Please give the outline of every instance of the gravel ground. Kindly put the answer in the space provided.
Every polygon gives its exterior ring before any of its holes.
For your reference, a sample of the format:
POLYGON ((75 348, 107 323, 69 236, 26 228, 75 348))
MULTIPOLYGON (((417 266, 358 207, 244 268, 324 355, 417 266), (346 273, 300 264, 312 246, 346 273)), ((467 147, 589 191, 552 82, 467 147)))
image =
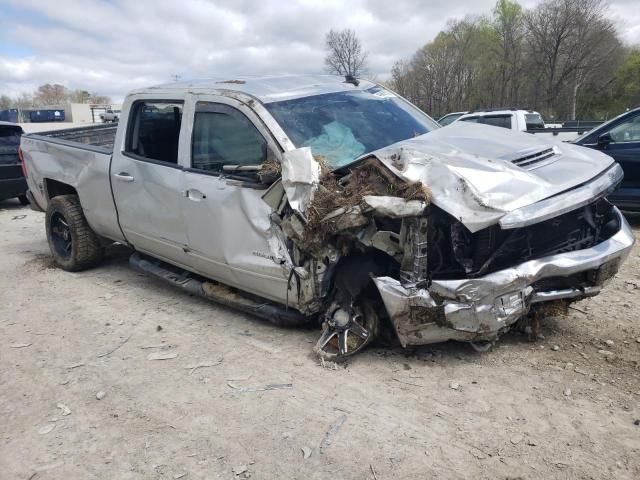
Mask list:
POLYGON ((0 203, 0 383, 0 477, 10 479, 284 479, 499 478, 640 479, 640 326, 639 322, 640 252, 637 246, 622 270, 599 297, 576 303, 567 318, 548 318, 542 325, 543 340, 531 343, 519 334, 505 335, 491 352, 478 354, 467 345, 453 342, 410 350, 372 348, 336 369, 318 363, 311 350, 317 331, 278 329, 253 318, 185 294, 129 269, 125 251, 114 249, 104 266, 74 275, 52 267, 41 215, 11 202, 0 203))

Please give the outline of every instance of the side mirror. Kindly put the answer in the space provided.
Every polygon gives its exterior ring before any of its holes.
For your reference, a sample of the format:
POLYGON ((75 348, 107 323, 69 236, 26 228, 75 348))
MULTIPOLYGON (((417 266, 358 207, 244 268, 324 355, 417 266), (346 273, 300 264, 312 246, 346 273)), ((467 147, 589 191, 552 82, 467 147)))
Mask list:
POLYGON ((602 147, 606 147, 608 144, 612 143, 613 140, 609 132, 607 132, 599 136, 597 142, 598 146, 602 147))

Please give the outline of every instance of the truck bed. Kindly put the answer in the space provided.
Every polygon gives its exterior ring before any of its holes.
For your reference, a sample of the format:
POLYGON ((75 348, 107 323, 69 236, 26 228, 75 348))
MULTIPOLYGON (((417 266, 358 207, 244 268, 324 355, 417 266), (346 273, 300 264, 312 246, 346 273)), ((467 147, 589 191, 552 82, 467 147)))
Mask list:
POLYGON ((81 148, 85 146, 91 147, 103 153, 112 154, 117 127, 117 123, 113 125, 93 125, 85 127, 81 127, 57 130, 30 134, 31 137, 45 137, 49 140, 53 140, 54 142, 76 146, 81 148))
POLYGON ((98 125, 84 127, 28 134, 21 136, 21 146, 30 190, 35 203, 41 210, 46 210, 49 203, 49 190, 58 188, 61 183, 68 192, 69 186, 79 196, 83 210, 89 224, 97 234, 115 241, 121 241, 123 237, 119 227, 111 190, 110 165, 117 127, 110 125, 98 125))

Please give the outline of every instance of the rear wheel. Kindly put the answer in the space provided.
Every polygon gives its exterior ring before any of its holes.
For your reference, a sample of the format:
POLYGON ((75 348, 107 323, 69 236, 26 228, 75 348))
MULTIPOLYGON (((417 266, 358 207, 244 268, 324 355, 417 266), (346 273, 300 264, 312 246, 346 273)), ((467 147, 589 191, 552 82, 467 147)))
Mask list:
POLYGON ((26 195, 20 195, 19 194, 18 199, 21 204, 21 205, 26 206, 30 203, 26 195))
POLYGON ((55 262, 61 268, 68 271, 81 271, 95 266, 102 260, 103 252, 99 237, 88 225, 77 195, 63 195, 52 198, 49 204, 46 214, 46 227, 48 243, 55 262))

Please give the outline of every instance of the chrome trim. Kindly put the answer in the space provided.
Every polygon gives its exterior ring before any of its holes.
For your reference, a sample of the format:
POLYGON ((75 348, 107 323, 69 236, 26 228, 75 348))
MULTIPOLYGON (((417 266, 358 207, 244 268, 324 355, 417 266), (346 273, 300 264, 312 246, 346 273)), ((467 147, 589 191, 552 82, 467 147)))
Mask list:
POLYGON ((592 181, 580 187, 513 211, 503 216, 498 223, 503 230, 524 227, 550 219, 589 204, 613 192, 624 176, 621 166, 616 163, 612 167, 592 181))
POLYGON ((534 287, 537 281, 552 277, 567 277, 582 272, 596 270, 608 262, 618 260, 622 262, 628 255, 636 241, 634 233, 618 209, 613 207, 622 227, 614 236, 590 248, 535 259, 477 278, 453 280, 434 280, 429 288, 413 288, 402 285, 399 280, 388 277, 373 277, 374 280, 402 346, 426 344, 449 340, 473 341, 494 339, 504 330, 528 313, 531 304, 564 298, 582 298, 596 295, 603 286, 599 284, 579 289, 567 289, 547 291, 536 291, 534 287))
POLYGON ((597 286, 593 287, 587 287, 583 289, 572 288, 566 289, 541 292, 534 292, 530 300, 531 304, 555 300, 572 298, 583 297, 588 297, 597 295, 602 290, 602 286, 597 286))

